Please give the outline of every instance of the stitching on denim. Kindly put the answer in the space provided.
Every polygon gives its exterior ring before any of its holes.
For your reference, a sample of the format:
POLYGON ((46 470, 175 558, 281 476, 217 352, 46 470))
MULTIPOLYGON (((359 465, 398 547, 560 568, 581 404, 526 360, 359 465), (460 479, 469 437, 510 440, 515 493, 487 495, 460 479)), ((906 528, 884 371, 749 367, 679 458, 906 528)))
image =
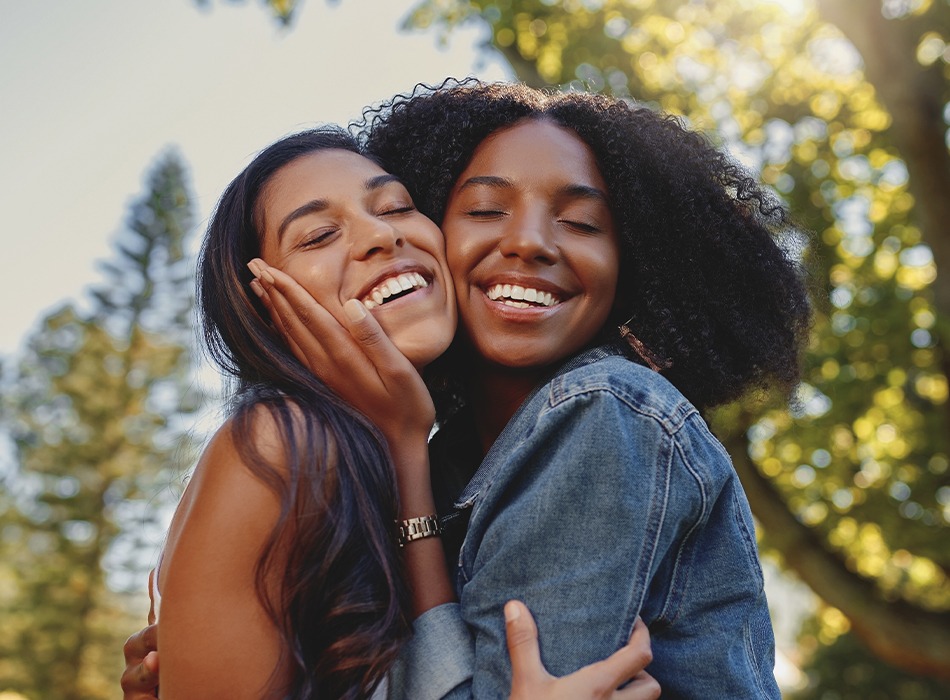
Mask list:
MULTIPOLYGON (((641 410, 642 404, 632 401, 632 397, 616 391, 616 387, 600 384, 588 384, 582 387, 573 387, 572 391, 557 392, 557 388, 563 388, 563 377, 557 377, 551 386, 548 406, 542 411, 546 414, 556 409, 570 410, 570 407, 564 408, 563 404, 572 399, 580 399, 590 395, 602 393, 614 398, 632 412, 654 422, 661 427, 667 438, 663 448, 666 458, 663 467, 662 501, 656 514, 657 509, 651 509, 645 528, 648 545, 644 545, 640 559, 634 570, 637 574, 635 590, 640 589, 639 601, 629 601, 628 624, 632 630, 634 611, 641 611, 646 598, 648 581, 659 545, 660 535, 666 522, 671 487, 673 458, 676 453, 682 453, 682 448, 676 436, 686 423, 686 419, 699 412, 686 402, 679 402, 674 410, 686 409, 682 420, 675 423, 675 429, 663 417, 669 413, 641 410)), ((663 621, 670 606, 673 585, 676 581, 679 560, 682 550, 705 516, 707 499, 702 483, 695 471, 689 468, 690 473, 699 484, 702 505, 700 518, 691 527, 679 549, 671 578, 671 588, 658 619, 663 621)), ((676 620, 674 615, 669 622, 676 620)))
POLYGON ((731 488, 734 507, 734 517, 742 538, 746 545, 745 549, 753 569, 757 575, 757 579, 760 589, 764 587, 764 576, 761 569, 761 564, 758 555, 758 551, 757 544, 755 540, 754 533, 749 531, 748 526, 743 515, 745 510, 739 498, 738 488, 731 488))
POLYGON ((660 619, 668 619, 670 624, 674 623, 678 617, 680 611, 678 607, 674 610, 672 615, 668 617, 668 608, 673 601, 673 594, 675 590, 677 603, 683 599, 688 589, 691 569, 687 566, 680 576, 681 562, 684 557, 684 552, 693 545, 694 534, 699 531, 701 524, 705 523, 708 517, 709 503, 706 486, 699 473, 688 460, 680 442, 674 439, 673 444, 675 449, 686 469, 693 477, 697 484, 700 496, 701 506, 699 515, 684 537, 676 554, 670 579, 670 594, 660 614, 660 619))
POLYGON ((572 399, 595 393, 606 393, 615 398, 637 414, 650 418, 657 422, 669 436, 673 436, 681 430, 690 416, 699 413, 696 408, 684 400, 679 401, 671 407, 644 406, 635 396, 631 396, 616 386, 605 382, 605 377, 587 378, 582 384, 566 387, 564 377, 559 376, 552 382, 548 397, 548 405, 543 409, 544 413, 572 399))
MULTIPOLYGON (((663 493, 662 510, 655 531, 651 532, 653 545, 651 549, 649 565, 645 570, 641 568, 643 580, 639 582, 640 590, 640 599, 635 609, 641 612, 646 596, 648 579, 659 543, 659 534, 665 524, 671 484, 673 455, 675 451, 675 440, 671 439, 667 450, 667 458, 665 462, 665 473, 663 493)), ((657 619, 662 620, 669 600, 669 594, 657 619)), ((629 623, 632 629, 633 620, 629 618, 629 623)))
POLYGON ((752 639, 751 621, 747 619, 743 627, 743 634, 747 655, 747 661, 751 667, 751 674, 759 691, 761 697, 768 699, 770 696, 763 684, 762 677, 761 663, 759 662, 755 652, 755 646, 752 639))

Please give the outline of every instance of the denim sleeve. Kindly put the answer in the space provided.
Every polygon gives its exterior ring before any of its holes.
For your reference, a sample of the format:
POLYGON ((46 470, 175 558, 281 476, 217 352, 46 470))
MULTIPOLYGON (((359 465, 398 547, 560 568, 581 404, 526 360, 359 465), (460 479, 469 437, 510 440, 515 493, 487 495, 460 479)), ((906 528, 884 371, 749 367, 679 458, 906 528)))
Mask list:
POLYGON ((510 598, 524 600, 538 622, 542 659, 548 671, 559 677, 608 656, 626 643, 658 565, 697 523, 704 510, 700 489, 676 465, 676 451, 668 425, 607 391, 588 391, 544 408, 532 429, 505 456, 505 461, 475 506, 461 557, 461 601, 464 619, 475 636, 474 698, 507 698, 511 672, 505 641, 503 605, 510 598))
POLYGON ((471 636, 461 617, 458 603, 448 603, 428 610, 413 622, 413 635, 402 651, 390 674, 389 685, 389 700, 441 700, 470 697, 470 683, 474 661, 471 636))

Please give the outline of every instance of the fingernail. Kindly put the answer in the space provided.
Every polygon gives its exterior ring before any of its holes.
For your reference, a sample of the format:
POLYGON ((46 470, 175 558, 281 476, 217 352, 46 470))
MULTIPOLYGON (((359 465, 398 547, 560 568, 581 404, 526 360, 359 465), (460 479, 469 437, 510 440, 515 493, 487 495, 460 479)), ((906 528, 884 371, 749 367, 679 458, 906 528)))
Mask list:
POLYGON ((260 267, 258 259, 252 259, 247 265, 250 271, 257 277, 259 276, 260 272, 260 267))
POLYGON ((263 297, 265 293, 263 288, 257 279, 254 279, 250 281, 249 285, 254 293, 259 297, 263 297))
POLYGON ((365 318, 367 311, 363 303, 355 299, 350 299, 344 303, 343 308, 347 318, 351 321, 359 321, 365 318))
POLYGON ((504 612, 506 622, 512 622, 520 618, 521 614, 520 606, 514 601, 510 601, 505 605, 504 612))
POLYGON ((261 265, 258 265, 259 271, 258 276, 269 284, 274 284, 275 280, 273 276, 267 268, 261 265))

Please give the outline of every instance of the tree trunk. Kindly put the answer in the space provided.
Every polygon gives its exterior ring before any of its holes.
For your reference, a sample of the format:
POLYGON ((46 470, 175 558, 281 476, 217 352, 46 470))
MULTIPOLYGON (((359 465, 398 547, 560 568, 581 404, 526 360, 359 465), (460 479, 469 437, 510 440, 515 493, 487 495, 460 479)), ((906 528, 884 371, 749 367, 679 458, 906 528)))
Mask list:
MULTIPOLYGON (((934 285, 935 305, 942 318, 950 318, 950 199, 950 164, 943 113, 946 93, 941 60, 928 67, 921 66, 915 57, 920 34, 920 27, 910 19, 887 19, 882 15, 880 0, 818 0, 819 12, 824 19, 839 28, 862 56, 866 78, 875 88, 882 104, 892 117, 891 135, 908 170, 910 191, 915 198, 915 214, 923 239, 932 249, 938 272, 934 285)), ((943 347, 950 347, 950 337, 943 337, 943 347)))
POLYGON ((782 555, 787 566, 822 599, 848 617, 853 631, 878 658, 913 673, 950 680, 950 613, 928 611, 906 602, 885 600, 873 582, 851 571, 842 555, 827 548, 819 534, 799 521, 790 511, 784 500, 767 478, 761 474, 748 454, 748 444, 745 437, 747 417, 738 421, 744 425, 727 435, 720 435, 732 458, 755 515, 768 535, 769 540, 782 555))

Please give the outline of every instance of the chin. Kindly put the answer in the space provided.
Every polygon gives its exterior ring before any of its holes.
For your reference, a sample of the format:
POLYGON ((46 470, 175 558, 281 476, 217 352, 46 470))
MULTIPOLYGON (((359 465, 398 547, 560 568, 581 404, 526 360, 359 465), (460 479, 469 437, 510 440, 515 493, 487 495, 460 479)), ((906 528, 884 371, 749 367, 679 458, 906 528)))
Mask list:
POLYGON ((448 348, 451 341, 451 337, 441 341, 437 338, 430 337, 413 343, 396 343, 399 349, 416 369, 420 371, 430 364, 445 352, 448 348))

